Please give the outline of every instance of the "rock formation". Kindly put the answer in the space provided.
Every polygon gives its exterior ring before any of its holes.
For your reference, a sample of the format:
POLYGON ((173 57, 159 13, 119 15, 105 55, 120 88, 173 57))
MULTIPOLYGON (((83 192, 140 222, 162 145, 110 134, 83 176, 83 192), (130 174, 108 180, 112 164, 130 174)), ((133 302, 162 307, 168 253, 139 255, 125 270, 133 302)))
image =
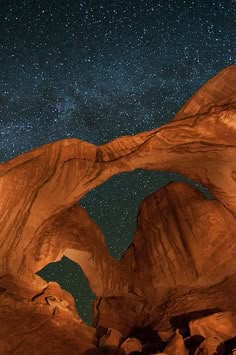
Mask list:
MULTIPOLYGON (((221 312, 231 312, 233 320, 229 329, 224 330, 228 340, 236 336, 235 314, 236 274, 236 66, 229 66, 210 80, 187 102, 171 122, 157 129, 132 136, 121 137, 101 146, 96 146, 78 139, 66 139, 48 144, 23 154, 0 165, 0 227, 0 352, 5 354, 24 353, 44 354, 52 352, 78 354, 100 353, 95 328, 114 328, 123 335, 124 340, 138 329, 149 328, 158 335, 170 333, 178 328, 184 339, 191 335, 189 331, 195 319, 221 312), (134 240, 120 261, 114 260, 109 254, 100 229, 77 203, 82 196, 115 174, 140 169, 174 171, 205 185, 216 199, 207 201, 199 191, 185 183, 171 183, 147 197, 140 206, 134 240), (35 274, 50 262, 60 260, 63 254, 81 266, 97 299, 94 306, 94 327, 86 327, 77 314, 72 296, 54 283, 48 283, 35 274)), ((147 349, 149 340, 142 339, 143 349, 147 349)), ((205 338, 200 325, 198 335, 205 338)), ((214 338, 212 330, 206 337, 214 338)), ((175 341, 171 337, 169 347, 175 341)), ((153 351, 164 350, 163 346, 153 351)))

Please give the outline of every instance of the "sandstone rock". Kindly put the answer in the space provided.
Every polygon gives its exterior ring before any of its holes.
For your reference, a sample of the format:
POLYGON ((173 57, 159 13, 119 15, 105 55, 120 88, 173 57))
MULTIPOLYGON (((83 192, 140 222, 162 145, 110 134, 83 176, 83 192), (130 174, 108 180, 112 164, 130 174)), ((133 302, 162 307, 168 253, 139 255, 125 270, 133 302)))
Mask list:
POLYGON ((201 335, 206 338, 212 337, 216 337, 219 341, 223 342, 228 340, 236 335, 236 315, 231 312, 220 312, 209 316, 189 322, 189 324, 191 335, 201 335))
POLYGON ((6 290, 0 294, 0 354, 37 354, 41 355, 46 354, 82 354, 89 350, 96 349, 96 342, 95 329, 86 325, 79 319, 77 314, 65 307, 60 307, 56 304, 49 304, 46 302, 38 303, 26 298, 15 295, 6 290))
POLYGON ((142 345, 140 341, 138 339, 134 338, 128 338, 121 344, 120 348, 125 354, 129 354, 133 352, 137 351, 141 352, 142 350, 142 345))
POLYGON ((217 201, 206 200, 201 193, 190 185, 183 183, 174 182, 169 184, 145 198, 140 207, 137 222, 137 228, 134 238, 133 244, 135 251, 135 273, 136 281, 146 295, 153 297, 151 291, 161 287, 190 286, 208 286, 220 282, 235 272, 236 268, 236 243, 232 243, 236 235, 236 220, 228 210, 217 201), (143 273, 143 261, 149 260, 149 273, 143 273), (219 258, 221 262, 221 267, 217 266, 219 258))
MULTIPOLYGON (((46 224, 58 216, 59 220, 85 193, 108 179, 114 174, 139 168, 154 170, 176 171, 207 186, 215 197, 232 212, 236 214, 235 179, 236 164, 235 160, 236 150, 235 141, 236 127, 235 123, 236 111, 236 104, 231 99, 227 102, 228 93, 235 98, 236 86, 235 65, 225 69, 223 73, 212 79, 210 87, 206 83, 205 94, 207 96, 212 87, 216 88, 220 82, 221 88, 214 97, 216 91, 210 92, 210 101, 207 112, 198 116, 194 110, 192 116, 178 115, 178 120, 172 121, 161 128, 131 136, 122 137, 98 147, 92 144, 76 139, 67 139, 50 143, 1 164, 0 169, 1 182, 0 186, 1 200, 0 210, 4 211, 0 220, 1 232, 1 253, 6 256, 0 259, 0 274, 13 273, 22 278, 27 270, 34 271, 48 263, 57 260, 62 257, 64 251, 68 248, 68 255, 86 265, 85 260, 91 260, 92 265, 86 272, 90 278, 93 269, 95 274, 105 266, 93 261, 92 253, 85 252, 76 246, 61 245, 57 238, 58 231, 56 227, 45 233, 46 224), (209 108, 215 108, 215 102, 220 101, 219 94, 223 97, 223 106, 217 107, 216 113, 209 108), (43 249, 39 249, 38 240, 44 240, 43 249), (34 252, 38 248, 38 253, 34 252), (6 217, 11 215, 10 219, 6 217)), ((100 297, 102 292, 100 286, 97 293, 100 297)), ((193 96, 188 105, 195 100, 193 96)), ((117 288, 123 290, 123 284, 117 288)))
POLYGON ((125 296, 112 298, 106 297, 98 299, 94 308, 95 324, 107 327, 112 326, 127 335, 132 327, 146 326, 161 318, 157 327, 165 327, 171 317, 195 311, 210 309, 232 310, 236 308, 234 297, 236 290, 236 243, 232 242, 236 236, 236 220, 224 206, 215 200, 206 200, 200 192, 191 186, 184 183, 171 183, 147 197, 140 205, 137 223, 137 227, 132 245, 121 260, 124 269, 129 269, 132 276, 131 290, 133 289, 135 296, 131 297, 131 292, 125 296), (144 265, 148 265, 148 272, 143 271, 144 265), (217 261, 221 260, 220 267, 217 261))
POLYGON ((194 355, 221 355, 225 354, 224 344, 218 339, 215 337, 209 337, 202 342, 198 348, 194 353, 194 355))
POLYGON ((233 65, 226 68, 221 71, 211 79, 206 82, 187 102, 178 112, 173 120, 180 120, 189 117, 210 113, 221 111, 224 105, 234 106, 235 100, 235 86, 236 66, 233 65))
POLYGON ((160 337, 163 342, 168 342, 173 336, 175 334, 172 328, 170 328, 168 329, 158 330, 158 333, 160 337))
POLYGON ((116 329, 120 331, 125 337, 129 336, 131 330, 135 327, 141 326, 142 322, 143 313, 145 308, 145 299, 144 299, 133 294, 128 294, 127 296, 117 297, 113 297, 99 298, 95 300, 93 310, 93 320, 94 318, 93 326, 97 327, 100 326, 107 328, 111 325, 116 329))
POLYGON ((184 341, 182 335, 178 332, 180 331, 176 330, 176 334, 173 337, 169 342, 165 348, 163 352, 169 355, 188 355, 187 349, 185 347, 184 341))
MULTIPOLYGON (((171 122, 157 129, 132 136, 121 137, 99 147, 77 139, 67 139, 47 144, 17 157, 0 165, 0 315, 0 353, 16 352, 25 354, 40 348, 46 351, 50 342, 54 352, 72 353, 96 351, 94 329, 86 327, 75 312, 74 301, 54 284, 49 285, 35 273, 51 262, 59 260, 65 255, 81 266, 97 299, 94 324, 98 326, 113 327, 127 334, 136 326, 143 327, 158 323, 160 328, 165 328, 173 317, 190 312, 215 308, 235 312, 236 264, 235 224, 236 206, 236 66, 231 66, 222 71, 202 87, 186 104, 171 122), (116 174, 135 169, 163 170, 180 173, 206 186, 217 200, 208 201, 197 191, 186 184, 173 183, 147 197, 140 206, 137 227, 133 243, 120 262, 110 256, 100 229, 89 217, 85 210, 76 202, 89 191, 116 174)), ((172 338, 181 344, 180 334, 172 338)))
POLYGON ((107 332, 99 341, 99 347, 107 347, 109 346, 116 347, 118 348, 121 342, 122 338, 122 334, 118 331, 115 329, 110 328, 106 330, 108 331, 107 332))

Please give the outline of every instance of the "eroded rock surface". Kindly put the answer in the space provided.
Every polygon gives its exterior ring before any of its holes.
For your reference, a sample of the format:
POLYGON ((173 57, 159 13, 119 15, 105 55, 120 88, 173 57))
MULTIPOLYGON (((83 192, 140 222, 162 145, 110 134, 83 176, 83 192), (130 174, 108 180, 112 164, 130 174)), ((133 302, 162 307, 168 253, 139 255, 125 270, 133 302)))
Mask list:
POLYGON ((232 243, 236 237, 236 220, 232 215, 220 202, 213 200, 206 200, 200 191, 185 183, 171 183, 144 199, 140 207, 137 222, 137 228, 132 246, 135 256, 134 265, 136 281, 135 287, 147 296, 153 297, 155 290, 163 287, 188 286, 194 287, 214 285, 233 275, 236 269, 236 243, 232 243), (143 267, 145 260, 149 260, 149 272, 144 274, 143 267))
POLYGON ((138 339, 134 338, 127 338, 121 345, 120 349, 123 350, 124 354, 127 355, 131 353, 136 351, 137 352, 141 352, 142 350, 142 345, 140 341, 138 339))
POLYGON ((236 314, 229 312, 220 312, 214 314, 207 317, 201 318, 190 322, 189 326, 191 335, 195 335, 198 334, 206 338, 211 337, 217 337, 222 343, 232 338, 232 335, 236 336, 236 314))
POLYGON ((117 348, 119 347, 121 342, 122 342, 122 334, 118 331, 115 329, 109 328, 104 336, 100 338, 99 343, 99 347, 113 347, 117 348))
POLYGON ((209 337, 202 342, 198 348, 194 353, 194 355, 221 355, 225 354, 225 351, 224 344, 221 343, 220 340, 215 337, 209 337))
POLYGON ((111 325, 126 335, 133 326, 143 327, 154 322, 159 326, 168 327, 168 319, 181 314, 208 309, 236 310, 234 299, 236 292, 236 285, 235 281, 236 273, 236 220, 230 212, 218 201, 205 199, 201 192, 186 183, 171 183, 144 199, 140 207, 137 222, 137 228, 133 243, 120 261, 128 271, 133 275, 131 293, 123 297, 98 299, 94 309, 96 324, 107 327, 111 325), (148 260, 148 273, 143 271, 148 260))
POLYGON ((178 330, 177 329, 176 333, 170 341, 169 344, 165 347, 164 352, 168 355, 188 355, 187 349, 185 347, 184 340, 178 330))
MULTIPOLYGON (((89 281, 90 287, 97 297, 94 310, 94 325, 118 329, 126 338, 134 327, 151 326, 155 329, 170 329, 173 317, 209 309, 236 312, 235 298, 236 290, 236 103, 236 65, 225 69, 209 81, 187 102, 170 123, 148 132, 118 138, 104 145, 98 146, 76 139, 66 139, 48 144, 21 155, 0 165, 0 353, 27 353, 28 349, 39 354, 48 353, 49 340, 53 351, 76 354, 102 353, 96 346, 95 329, 86 327, 76 313, 73 298, 54 283, 48 284, 35 273, 51 262, 59 260, 64 255, 80 265, 89 281), (178 172, 206 186, 216 200, 207 201, 201 193, 187 184, 171 183, 147 197, 140 206, 136 231, 133 242, 120 261, 114 260, 109 254, 101 231, 77 202, 89 191, 116 174, 138 168, 178 172)), ((227 336, 236 336, 227 330, 227 336)))
POLYGON ((76 311, 73 298, 65 291, 61 290, 58 284, 54 283, 49 283, 47 288, 41 294, 33 296, 30 300, 28 290, 19 285, 19 293, 15 284, 15 290, 11 292, 3 288, 0 289, 0 354, 68 354, 82 354, 86 351, 96 349, 96 340, 95 329, 84 324, 79 317, 76 311))

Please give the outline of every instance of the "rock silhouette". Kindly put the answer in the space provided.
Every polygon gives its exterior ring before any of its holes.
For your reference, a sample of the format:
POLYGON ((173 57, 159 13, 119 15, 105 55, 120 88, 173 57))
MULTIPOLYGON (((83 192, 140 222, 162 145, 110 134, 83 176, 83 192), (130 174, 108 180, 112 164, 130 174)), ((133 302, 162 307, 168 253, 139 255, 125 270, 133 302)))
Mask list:
MULTIPOLYGON (((21 353, 45 354, 50 352, 75 354, 104 353, 99 347, 95 328, 114 328, 122 334, 125 342, 134 329, 149 327, 161 335, 176 331, 171 324, 173 317, 214 309, 230 313, 235 321, 236 268, 236 66, 229 66, 210 80, 187 102, 170 123, 148 132, 118 138, 99 147, 77 139, 66 139, 47 144, 10 160, 0 165, 0 228, 0 353, 8 354, 21 353), (215 198, 209 201, 196 189, 185 183, 171 183, 145 198, 139 208, 136 231, 133 242, 119 262, 110 256, 100 229, 77 202, 89 191, 116 174, 142 168, 150 170, 176 171, 206 186, 215 198), (94 327, 87 327, 77 314, 72 296, 54 283, 48 283, 35 274, 50 262, 60 260, 63 254, 81 266, 97 299, 94 306, 94 327)), ((228 340, 235 336, 235 325, 231 321, 230 330, 224 330, 228 340)), ((158 350, 167 352, 174 343, 173 335, 166 346, 158 350)), ((211 326, 210 338, 214 338, 214 331, 211 326)), ((139 338, 145 351, 145 341, 139 338)), ((122 354, 122 343, 117 352, 122 354)), ((204 320, 200 328, 204 328, 204 320)))

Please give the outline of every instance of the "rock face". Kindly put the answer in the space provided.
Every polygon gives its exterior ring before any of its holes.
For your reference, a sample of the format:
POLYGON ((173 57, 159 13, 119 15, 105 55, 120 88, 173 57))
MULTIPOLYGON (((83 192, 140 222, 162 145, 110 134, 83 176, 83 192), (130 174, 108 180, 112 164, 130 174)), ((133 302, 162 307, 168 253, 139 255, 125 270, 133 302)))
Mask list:
POLYGON ((229 311, 235 316, 236 272, 236 65, 225 69, 204 85, 184 106, 171 122, 157 129, 132 136, 121 137, 99 147, 77 139, 66 139, 45 145, 15 158, 0 165, 0 231, 0 353, 27 353, 29 349, 36 354, 43 354, 54 350, 58 353, 85 354, 89 351, 102 352, 96 348, 95 329, 86 327, 76 313, 73 298, 54 283, 48 284, 35 273, 51 262, 59 260, 64 255, 80 265, 89 281, 90 287, 97 297, 94 308, 94 327, 116 328, 126 338, 134 328, 150 326, 163 332, 171 327, 174 319, 179 317, 181 322, 187 322, 202 317, 202 312, 207 310, 212 312, 229 311), (78 200, 89 191, 116 174, 138 168, 178 172, 208 187, 215 200, 206 200, 201 193, 189 185, 181 183, 172 183, 153 193, 144 200, 139 209, 136 231, 133 242, 120 261, 114 260, 109 254, 101 230, 91 219, 83 208, 77 205, 78 200), (53 349, 48 349, 45 339, 49 339, 53 349))
POLYGON ((66 354, 70 349, 70 354, 82 354, 86 351, 96 349, 96 333, 94 329, 85 325, 81 320, 77 314, 72 296, 65 291, 60 289, 59 285, 55 283, 49 283, 47 287, 39 295, 35 294, 32 298, 32 289, 27 289, 20 283, 19 285, 15 284, 13 289, 10 280, 5 280, 1 284, 7 288, 0 288, 0 354, 66 354))
POLYGON ((95 309, 96 325, 109 326, 111 321, 112 326, 127 335, 133 326, 143 327, 156 322, 164 328, 168 327, 169 315, 175 316, 195 311, 199 311, 212 308, 226 310, 236 309, 234 299, 236 292, 235 276, 236 264, 236 221, 232 214, 220 203, 214 200, 206 200, 200 192, 189 185, 182 183, 171 183, 146 198, 140 206, 137 223, 137 230, 135 234, 133 243, 121 261, 122 265, 133 275, 132 281, 133 297, 129 294, 124 297, 98 299, 95 309), (142 271, 148 260, 148 272, 142 271), (224 292, 227 287, 228 292, 224 292))
POLYGON ((111 329, 107 329, 107 331, 105 335, 99 340, 99 347, 114 347, 118 348, 122 340, 122 334, 118 331, 114 329, 110 328, 111 329))
POLYGON ((146 198, 140 206, 137 224, 137 229, 132 247, 135 255, 135 288, 151 298, 155 289, 163 287, 188 286, 194 287, 214 285, 233 275, 236 269, 236 243, 232 243, 236 236, 236 220, 232 215, 222 204, 217 201, 206 200, 199 191, 184 183, 171 183, 146 198), (143 260, 149 260, 149 273, 144 275, 143 270, 143 260), (222 248, 224 248, 224 257, 222 257, 222 248))
POLYGON ((232 334, 236 335, 236 315, 229 312, 220 312, 214 314, 207 317, 201 318, 190 322, 189 326, 191 335, 196 335, 198 334, 206 338, 215 336, 222 342, 229 340, 232 336, 232 334))
POLYGON ((188 353, 185 347, 185 346, 183 338, 179 333, 178 330, 167 346, 165 347, 164 352, 168 355, 188 355, 188 353))
POLYGON ((213 355, 211 354, 217 355, 221 355, 225 354, 225 351, 224 346, 218 339, 214 337, 209 337, 211 338, 208 338, 203 341, 195 352, 194 355, 213 355))

